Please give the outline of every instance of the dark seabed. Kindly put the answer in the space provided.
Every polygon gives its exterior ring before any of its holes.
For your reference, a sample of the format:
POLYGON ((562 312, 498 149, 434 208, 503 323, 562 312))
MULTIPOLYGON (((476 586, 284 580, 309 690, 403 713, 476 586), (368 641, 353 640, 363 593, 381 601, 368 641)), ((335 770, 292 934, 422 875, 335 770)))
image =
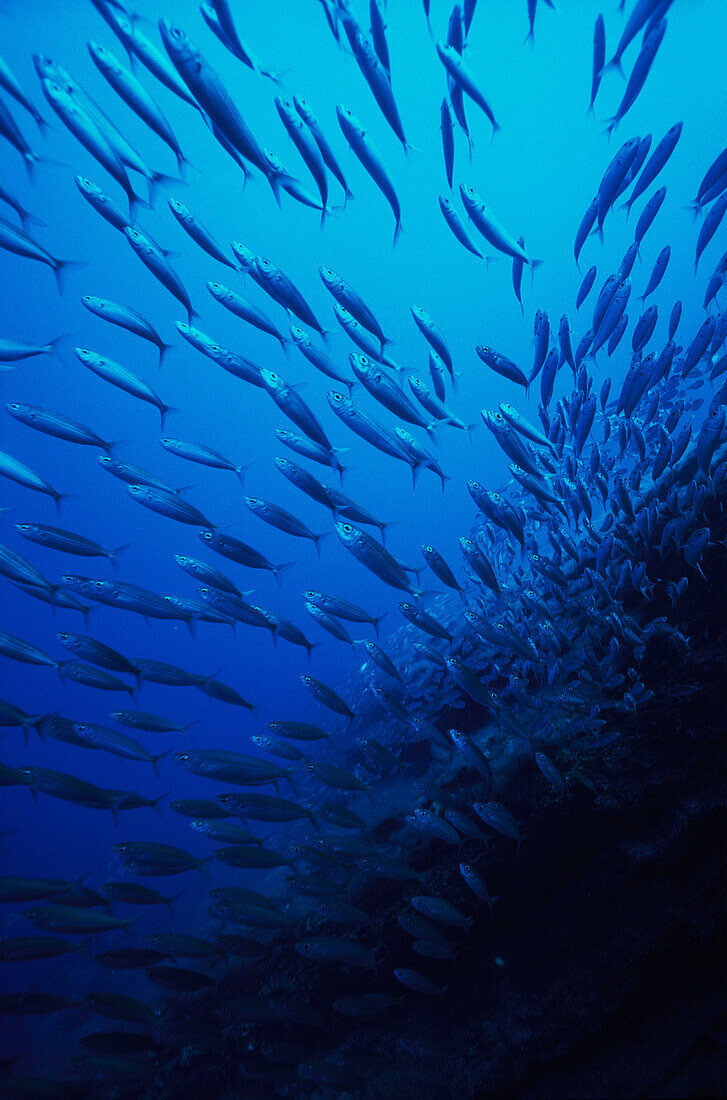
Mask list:
POLYGON ((0 976, 0 1096, 144 1098, 495 1098, 499 1100, 723 1096, 727 1077, 727 997, 724 984, 727 485, 727 5, 724 0, 461 0, 204 0, 3 0, 0 4, 0 718, 0 976))

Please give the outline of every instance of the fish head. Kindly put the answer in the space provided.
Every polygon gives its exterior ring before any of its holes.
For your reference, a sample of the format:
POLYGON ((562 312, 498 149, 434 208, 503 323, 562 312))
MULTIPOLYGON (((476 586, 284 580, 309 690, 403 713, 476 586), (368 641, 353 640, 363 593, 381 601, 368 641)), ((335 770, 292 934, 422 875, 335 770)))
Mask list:
POLYGON ((288 175, 286 168, 281 160, 273 151, 264 148, 263 155, 271 169, 275 174, 288 175))
MULTIPOLYGON (((339 391, 328 390, 326 394, 327 399, 331 408, 335 411, 340 409, 345 410, 347 406, 347 397, 339 391)), ((352 403, 348 402, 349 406, 352 403)))
POLYGON ((102 64, 113 67, 118 70, 119 66, 112 53, 100 44, 92 40, 87 43, 89 51, 94 58, 102 64))
POLYGON ((373 370, 373 365, 370 359, 364 354, 354 353, 350 353, 349 358, 352 369, 357 377, 361 379, 368 378, 373 370))
POLYGON ((45 54, 33 54, 33 61, 37 74, 40 79, 53 79, 58 71, 57 63, 49 56, 45 54))
POLYGON ((348 547, 356 545, 361 542, 361 532, 355 527, 347 522, 339 521, 334 524, 335 530, 341 542, 348 547))
POLYGON ((336 286, 340 286, 342 283, 340 276, 336 274, 333 270, 325 266, 319 266, 319 273, 326 287, 330 289, 336 286))
POLYGON ((285 386, 284 379, 274 371, 265 368, 261 368, 261 377, 268 391, 272 393, 282 390, 285 386))
POLYGON ((346 128, 361 130, 360 124, 351 110, 343 105, 340 104, 336 106, 336 112, 339 123, 345 132, 346 128))
POLYGON ((306 100, 301 97, 293 95, 293 102, 298 113, 306 122, 309 125, 315 122, 315 117, 310 106, 306 100))
POLYGON ((159 19, 159 29, 165 48, 172 59, 183 59, 191 55, 193 51, 190 43, 184 30, 167 19, 159 19))
POLYGON ((177 199, 173 198, 168 198, 168 204, 172 212, 177 216, 187 218, 190 214, 189 209, 181 202, 177 199))

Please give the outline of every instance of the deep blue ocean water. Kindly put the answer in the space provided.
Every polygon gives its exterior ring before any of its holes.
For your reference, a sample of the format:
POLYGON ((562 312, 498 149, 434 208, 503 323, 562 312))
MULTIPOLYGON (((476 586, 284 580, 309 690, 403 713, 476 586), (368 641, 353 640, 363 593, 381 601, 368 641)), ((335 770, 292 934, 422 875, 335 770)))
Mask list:
MULTIPOLYGON (((455 128, 454 200, 477 246, 494 254, 465 216, 458 184, 471 185, 541 267, 522 276, 523 312, 513 294, 510 257, 500 254, 489 267, 458 245, 439 212, 437 196, 447 194, 438 113, 447 82, 417 0, 390 0, 385 9, 394 93, 412 150, 405 156, 348 49, 337 47, 318 0, 229 5, 246 45, 281 78, 279 86, 242 65, 210 33, 192 0, 139 0, 140 27, 161 47, 155 24, 161 16, 181 25, 216 69, 253 132, 311 192, 316 187, 277 116, 274 95, 295 93, 309 101, 347 177, 354 199, 341 211, 341 187, 330 177, 332 213, 321 229, 318 214, 283 194, 280 208, 258 170, 247 185, 202 118, 137 64, 134 70, 163 109, 190 164, 184 183, 160 186, 153 209, 139 209, 136 219, 165 249, 191 297, 202 332, 298 385, 348 466, 342 490, 389 524, 386 547, 408 564, 421 565, 421 544, 434 544, 465 583, 458 538, 472 534, 477 511, 465 484, 472 478, 492 490, 512 485, 506 459, 479 413, 508 401, 533 423, 538 422, 539 379, 528 393, 484 366, 473 349, 483 343, 531 370, 535 309, 548 311, 554 346, 561 314, 569 316, 574 346, 589 327, 596 294, 607 274, 617 270, 645 201, 662 184, 667 195, 633 268, 629 328, 616 354, 587 363, 596 395, 609 374, 616 396, 630 363, 633 327, 651 267, 664 245, 672 247, 669 268, 653 298, 660 317, 647 351, 663 348, 673 302, 684 303, 677 342, 687 348, 704 319, 703 290, 726 245, 722 225, 692 275, 698 225, 688 209, 705 171, 724 147, 727 124, 724 68, 727 10, 722 0, 673 0, 666 33, 642 92, 609 141, 602 133, 625 88, 618 73, 605 73, 593 116, 589 114, 593 26, 601 5, 589 1, 538 5, 534 43, 523 43, 528 27, 526 0, 479 0, 464 55, 503 129, 496 136, 481 109, 466 101, 473 151, 455 128), (428 379, 427 344, 411 318, 410 306, 423 306, 446 337, 457 376, 445 402, 464 422, 477 424, 471 436, 444 424, 432 440, 412 428, 449 476, 444 493, 434 473, 423 469, 413 490, 410 470, 353 435, 330 411, 324 392, 335 387, 302 358, 223 310, 206 291, 204 282, 217 279, 254 300, 285 331, 290 319, 252 282, 208 257, 185 234, 167 207, 168 196, 182 200, 226 249, 232 239, 273 260, 299 287, 330 334, 325 347, 347 377, 352 346, 337 324, 317 268, 326 264, 350 283, 377 316, 404 371, 428 379), (597 264, 596 285, 579 313, 574 302, 582 278, 572 256, 575 232, 612 156, 627 138, 653 133, 652 149, 679 120, 684 132, 669 163, 626 220, 623 210, 608 214, 603 245, 592 235, 580 253, 581 272, 597 264), (348 148, 336 120, 336 104, 350 106, 381 153, 401 200, 402 234, 392 249, 393 217, 381 193, 348 148)), ((123 237, 88 207, 72 178, 83 173, 126 207, 121 189, 65 129, 42 95, 31 56, 46 52, 89 91, 155 171, 176 175, 174 156, 106 84, 87 53, 89 39, 105 45, 126 65, 124 49, 90 3, 79 0, 22 4, 7 0, 3 10, 0 54, 52 127, 46 137, 3 89, 0 94, 35 152, 58 163, 37 163, 29 180, 22 160, 5 140, 0 147, 0 182, 46 225, 27 229, 53 256, 84 263, 67 271, 61 297, 49 268, 4 252, 0 255, 1 339, 41 344, 67 332, 58 356, 30 358, 0 377, 3 401, 38 405, 76 419, 119 445, 114 456, 152 471, 185 494, 210 520, 278 562, 295 562, 278 587, 272 574, 242 568, 205 550, 196 529, 143 509, 96 461, 96 451, 30 430, 1 409, 0 445, 69 497, 58 516, 52 500, 2 478, 0 540, 54 581, 67 572, 114 579, 111 562, 61 555, 20 538, 15 523, 43 523, 71 529, 110 548, 130 544, 118 558, 118 577, 160 593, 195 597, 195 583, 174 565, 173 553, 203 558, 230 575, 249 600, 295 622, 317 646, 308 662, 304 650, 250 627, 162 622, 99 605, 88 617, 49 607, 1 579, 0 627, 63 661, 56 631, 88 632, 126 655, 166 661, 225 681, 255 705, 252 712, 208 699, 203 692, 144 684, 135 700, 61 680, 54 670, 0 658, 0 697, 33 714, 59 713, 81 722, 110 723, 109 712, 131 706, 194 724, 189 735, 128 732, 152 752, 209 747, 256 753, 248 739, 280 717, 321 724, 333 737, 310 755, 349 767, 356 736, 391 737, 389 720, 350 725, 315 702, 298 680, 306 672, 343 694, 353 709, 373 710, 360 655, 318 628, 304 610, 304 589, 328 591, 382 614, 381 645, 405 623, 396 605, 406 595, 385 585, 351 557, 333 532, 331 514, 282 478, 272 459, 289 456, 327 484, 338 484, 335 473, 284 450, 273 430, 293 427, 264 392, 235 379, 185 343, 174 327, 185 311, 140 263, 123 237), (159 413, 90 373, 72 353, 76 345, 110 356, 144 379, 171 407, 164 433, 210 446, 237 463, 251 463, 242 488, 234 474, 185 462, 161 448, 159 413), (158 370, 156 348, 90 314, 79 301, 87 293, 126 304, 144 314, 173 347, 158 370), (320 549, 264 524, 244 506, 244 493, 274 501, 327 537, 320 549)), ((123 871, 112 845, 128 840, 157 840, 206 856, 211 846, 166 808, 111 815, 38 794, 37 803, 23 786, 2 788, 3 874, 83 880, 94 889, 123 871)), ((97 944, 124 946, 163 926, 204 936, 220 929, 207 915, 207 880, 195 874, 146 881, 167 893, 183 892, 173 914, 116 906, 114 912, 137 918, 130 933, 98 937, 86 953, 26 965, 2 963, 5 992, 43 988, 74 997, 102 986, 160 1002, 162 993, 139 977, 102 972, 89 959, 97 944)), ((39 738, 35 730, 5 729, 2 763, 53 768, 105 787, 138 791, 146 797, 213 797, 226 787, 189 774, 168 757, 156 777, 150 765, 39 738)), ((88 1023, 64 1014, 10 1019, 2 1053, 21 1053, 16 1072, 68 1078, 67 1056, 88 1023)), ((2 907, 2 937, 32 934, 19 904, 2 907)), ((610 58, 633 2, 623 12, 604 11, 610 58)), ((398 422, 357 385, 353 399, 391 429, 398 422)), ((355 799, 355 808, 373 823, 387 808, 384 786, 380 802, 355 799)), ((432 0, 434 38, 445 37, 449 6, 432 0)), ((559 371, 552 404, 574 391, 568 366, 559 371)), ((214 884, 258 880, 212 864, 214 884)), ((519 583, 516 557, 511 576, 500 575, 504 608, 519 583)), ((273 847, 286 846, 285 828, 260 826, 273 847)), ((694 437, 718 381, 704 389, 705 409, 694 411, 694 437)), ((394 649, 406 679, 408 633, 394 649)), ((641 33, 624 56, 627 74, 638 55, 641 33)), ((370 627, 347 623, 353 637, 375 638, 370 627)), ((355 15, 368 27, 368 6, 357 0, 355 15)), ((279 890, 279 872, 262 880, 266 889, 279 890)), ((425 568, 421 588, 441 587, 425 568)), ((600 408, 591 441, 601 439, 600 408)))

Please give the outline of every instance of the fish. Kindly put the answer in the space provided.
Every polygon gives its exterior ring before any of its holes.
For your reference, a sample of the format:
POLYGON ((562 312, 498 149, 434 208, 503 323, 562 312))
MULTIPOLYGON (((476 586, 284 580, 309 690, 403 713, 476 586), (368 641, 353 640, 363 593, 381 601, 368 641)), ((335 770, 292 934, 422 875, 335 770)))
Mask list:
POLYGON ((154 276, 185 308, 190 323, 196 315, 193 309, 189 295, 183 284, 169 263, 166 254, 136 223, 124 227, 123 232, 132 249, 146 267, 154 276))
POLYGON ((466 211, 478 230, 495 249, 515 259, 519 259, 533 270, 542 265, 542 261, 529 258, 524 250, 498 221, 491 210, 485 206, 481 198, 473 188, 460 185, 460 192, 466 211))
POLYGON ((63 294, 64 278, 65 274, 72 266, 78 266, 78 261, 62 260, 54 256, 27 234, 0 217, 0 248, 18 256, 36 261, 49 267, 54 273, 59 293, 63 294))
POLYGON ((624 204, 627 208, 627 216, 629 215, 633 204, 654 180, 669 160, 680 138, 684 123, 678 122, 666 133, 639 174, 628 201, 624 204))
MULTIPOLYGON (((63 334, 46 344, 24 344, 13 341, 0 340, 0 364, 14 363, 46 354, 59 358, 58 351, 67 339, 63 334)), ((0 372, 11 371, 13 367, 0 366, 0 372)))
POLYGON ((329 709, 348 718, 349 722, 353 721, 355 715, 347 703, 331 688, 321 681, 303 673, 299 678, 304 687, 320 702, 329 709))
POLYGON ((259 144, 234 103, 221 78, 187 36, 183 29, 166 19, 161 19, 159 25, 163 44, 179 76, 197 103, 211 120, 215 126, 242 158, 258 168, 268 181, 277 199, 277 184, 259 144))
POLYGON ((166 343, 156 331, 148 320, 129 307, 92 295, 84 295, 81 299, 82 304, 93 314, 110 323, 127 330, 153 344, 157 347, 159 354, 159 366, 161 367, 166 354, 172 349, 173 345, 166 343))
POLYGON ((336 112, 340 127, 350 147, 381 191, 391 207, 395 220, 393 243, 395 247, 402 229, 401 222, 401 209, 398 196, 377 149, 367 137, 366 131, 354 114, 343 105, 337 105, 336 112))
POLYGON ((295 537, 306 538, 314 543, 320 557, 320 543, 330 532, 324 532, 317 535, 310 531, 305 524, 290 513, 272 502, 246 496, 243 501, 252 512, 267 523, 295 537))
POLYGON ((328 212, 328 182, 325 163, 320 149, 313 135, 306 126, 292 99, 277 95, 274 100, 275 106, 283 125, 313 177, 319 192, 321 201, 321 225, 323 225, 328 212))
POLYGON ((293 95, 293 100, 296 110, 305 123, 318 147, 325 164, 344 190, 344 210, 348 201, 354 197, 349 187, 342 169, 308 102, 301 97, 293 95))
POLYGON ((610 135, 631 107, 641 91, 650 71, 657 52, 665 34, 667 24, 665 19, 660 19, 653 28, 649 30, 644 39, 641 50, 630 76, 623 97, 615 115, 610 119, 606 132, 610 135))
POLYGON ((454 132, 452 119, 448 101, 445 97, 442 101, 440 112, 440 126, 442 138, 443 152, 445 168, 445 172, 448 184, 451 191, 453 182, 454 158, 455 153, 454 148, 454 132))
POLYGON ((659 17, 663 16, 671 5, 672 0, 638 0, 630 14, 621 36, 614 56, 605 67, 606 70, 614 68, 623 74, 621 62, 622 56, 630 43, 644 26, 645 26, 658 11, 659 17))
POLYGON ((593 113, 595 102, 600 86, 605 59, 605 26, 603 15, 599 13, 595 21, 593 40, 593 58, 592 71, 591 94, 588 113, 593 113))
POLYGON ((16 458, 0 450, 0 474, 24 487, 52 497, 60 515, 60 503, 68 495, 58 491, 29 467, 16 458))
POLYGON ((241 484, 244 485, 244 475, 250 464, 244 464, 236 465, 217 452, 201 444, 188 442, 167 437, 160 439, 161 445, 169 452, 186 459, 209 467, 231 471, 236 473, 241 484))
POLYGON ((120 157, 118 150, 109 143, 107 133, 103 132, 97 124, 97 117, 87 113, 81 108, 78 97, 54 79, 48 79, 41 75, 41 85, 48 102, 65 126, 118 183, 127 196, 131 216, 138 204, 147 205, 134 189, 132 182, 128 176, 127 167, 120 157))
POLYGON ((643 237, 655 218, 664 200, 666 193, 666 187, 661 187, 649 200, 641 214, 638 221, 635 232, 635 242, 637 245, 637 253, 643 237))
POLYGON ((11 207, 17 215, 24 230, 29 226, 44 226, 43 222, 29 211, 22 204, 13 193, 7 190, 4 186, 0 185, 0 201, 11 207))
POLYGON ((110 453, 117 443, 104 440, 89 428, 62 415, 41 407, 12 402, 5 405, 10 415, 29 427, 55 437, 82 445, 93 446, 110 453))
POLYGON ((215 282, 208 282, 206 285, 213 297, 231 313, 262 331, 267 333, 279 341, 283 349, 287 354, 288 340, 278 329, 272 320, 247 299, 222 284, 215 282))
POLYGON ((111 52, 97 42, 91 41, 88 45, 89 52, 96 66, 114 90, 127 104, 169 147, 174 154, 180 171, 187 162, 183 154, 173 130, 157 103, 132 72, 120 63, 111 52))
POLYGON ((464 61, 462 55, 455 47, 438 42, 436 47, 439 58, 448 74, 452 79, 485 113, 493 128, 493 137, 501 128, 495 117, 487 100, 479 88, 469 68, 464 61))
POLYGON ((370 333, 379 341, 381 354, 385 346, 392 342, 386 337, 377 319, 357 292, 339 275, 327 267, 321 266, 318 270, 325 287, 342 307, 370 333))

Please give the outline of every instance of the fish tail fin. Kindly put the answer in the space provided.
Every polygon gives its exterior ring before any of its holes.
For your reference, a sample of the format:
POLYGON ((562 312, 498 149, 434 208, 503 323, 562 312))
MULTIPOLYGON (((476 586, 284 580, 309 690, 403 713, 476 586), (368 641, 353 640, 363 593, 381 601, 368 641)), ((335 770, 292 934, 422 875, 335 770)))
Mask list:
POLYGON ((76 494, 62 493, 54 490, 52 494, 59 517, 61 514, 61 501, 66 501, 75 498, 76 494))
MULTIPOLYGON (((280 186, 278 178, 274 172, 271 171, 267 173, 267 178, 273 193, 276 202, 279 207, 281 206, 280 197, 280 186)), ((247 174, 244 181, 247 182, 247 174)))
POLYGON ((64 292, 64 283, 65 275, 69 268, 78 267, 87 267, 88 263, 84 261, 79 261, 57 260, 53 266, 53 269, 57 284, 59 293, 62 296, 64 292))
POLYGON ((320 557, 320 544, 323 540, 331 535, 331 532, 325 532, 314 536, 313 540, 315 544, 318 556, 320 557))
POLYGON ((37 110, 32 112, 32 116, 38 128, 40 133, 44 138, 47 137, 49 131, 53 131, 55 129, 37 110))
POLYGON ((701 203, 697 199, 693 202, 688 204, 684 209, 687 210, 691 210, 693 213, 694 222, 698 220, 702 212, 702 207, 701 203))
POLYGON ((272 572, 274 573, 278 586, 282 588, 282 583, 281 574, 296 565, 297 563, 293 561, 287 562, 277 566, 273 567, 272 572))
POLYGON ((311 657, 311 653, 314 648, 318 647, 320 643, 307 643, 305 647, 307 652, 307 655, 309 662, 311 657))
POLYGON ((380 615, 373 618, 372 623, 377 639, 380 637, 379 626, 380 622, 385 618, 388 613, 389 612, 385 612, 380 615))
POLYGON ((47 223, 38 218, 28 211, 24 210, 19 215, 19 216, 23 229, 27 229, 27 226, 46 227, 47 223))
POLYGON ((159 352, 159 356, 158 367, 161 369, 163 361, 167 353, 173 349, 175 345, 165 343, 161 343, 158 347, 159 352))
POLYGON ((281 335, 278 338, 280 342, 283 351, 288 359, 290 354, 289 348, 292 341, 285 337, 281 335))
POLYGON ((248 469, 255 463, 255 458, 249 462, 235 467, 235 471, 241 484, 244 488, 245 480, 245 474, 248 469))
POLYGON ((176 407, 170 406, 163 403, 160 406, 161 427, 164 429, 166 416, 170 413, 175 413, 181 411, 176 407))
POLYGON ((141 207, 145 209, 151 209, 151 203, 136 193, 130 185, 127 193, 129 208, 130 220, 135 222, 137 207, 141 207))
POLYGON ((185 891, 181 891, 176 895, 172 896, 166 899, 164 903, 171 913, 174 915, 174 902, 181 898, 185 891))
POLYGON ((618 116, 615 116, 608 120, 608 124, 605 130, 601 132, 601 136, 607 135, 609 141, 612 134, 617 127, 620 120, 619 120, 618 116))
POLYGON ((293 780, 291 774, 294 768, 291 768, 285 771, 285 778, 287 782, 291 788, 296 797, 300 796, 299 795, 299 791, 296 785, 293 780))
POLYGON ((523 41, 523 46, 529 42, 534 46, 535 40, 534 31, 534 27, 531 27, 526 37, 523 41))
POLYGON ((602 68, 600 76, 602 76, 606 73, 614 70, 618 71, 622 78, 625 78, 625 76, 620 56, 617 54, 602 68))
POLYGON ((71 333, 63 333, 49 342, 50 354, 55 359, 66 369, 69 363, 66 360, 60 353, 67 343, 69 346, 73 338, 71 333))
POLYGON ((528 262, 531 272, 531 282, 535 272, 539 267, 543 266, 544 261, 537 259, 532 259, 528 262))
POLYGON ((158 780, 159 776, 158 764, 165 758, 170 755, 173 749, 171 749, 152 756, 151 758, 155 776, 158 780))
POLYGON ((403 231, 401 223, 401 218, 397 217, 393 238, 393 246, 395 247, 401 234, 403 231))
POLYGON ((162 186, 171 186, 183 184, 186 181, 172 175, 154 171, 148 181, 149 199, 148 205, 154 208, 156 201, 158 188, 162 186))

